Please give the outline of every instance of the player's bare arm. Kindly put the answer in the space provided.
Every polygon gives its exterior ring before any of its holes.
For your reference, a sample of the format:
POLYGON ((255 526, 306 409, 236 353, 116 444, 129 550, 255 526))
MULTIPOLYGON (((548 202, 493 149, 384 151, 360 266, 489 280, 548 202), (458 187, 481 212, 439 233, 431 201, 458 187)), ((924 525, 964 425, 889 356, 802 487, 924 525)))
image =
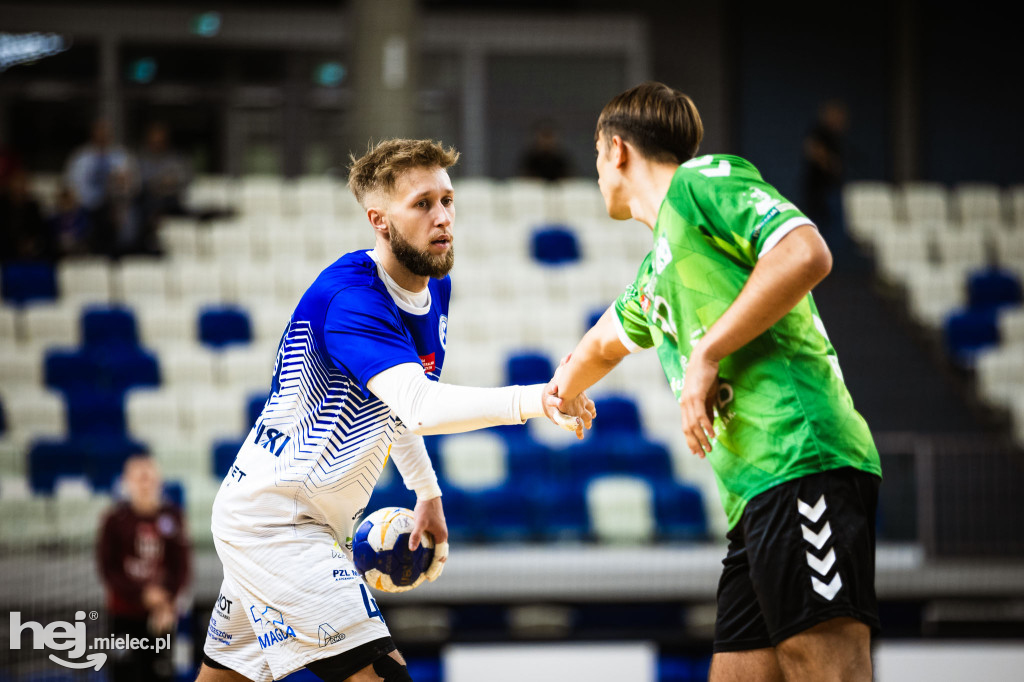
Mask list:
POLYGON ((563 400, 571 402, 609 373, 630 352, 619 339, 614 318, 614 310, 610 307, 602 315, 592 328, 587 332, 567 359, 557 369, 548 387, 557 389, 557 393, 563 400))
POLYGON ((831 271, 832 259, 829 249, 814 226, 807 224, 793 230, 759 260, 738 297, 695 346, 689 360, 680 399, 682 429, 691 453, 702 456, 711 450, 711 440, 715 437, 711 401, 720 361, 766 331, 797 305, 831 271))

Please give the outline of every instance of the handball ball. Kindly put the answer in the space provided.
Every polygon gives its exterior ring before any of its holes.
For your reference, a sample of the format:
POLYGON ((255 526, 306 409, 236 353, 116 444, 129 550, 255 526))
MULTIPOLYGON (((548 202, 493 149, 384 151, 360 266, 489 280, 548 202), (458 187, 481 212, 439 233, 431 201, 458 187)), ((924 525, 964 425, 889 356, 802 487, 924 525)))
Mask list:
POLYGON ((420 546, 414 551, 410 551, 408 544, 414 525, 414 516, 411 510, 399 507, 386 507, 369 514, 360 523, 353 537, 353 558, 356 569, 371 588, 386 592, 403 592, 415 588, 425 580, 425 572, 432 562, 434 554, 434 540, 428 532, 423 533, 420 546))

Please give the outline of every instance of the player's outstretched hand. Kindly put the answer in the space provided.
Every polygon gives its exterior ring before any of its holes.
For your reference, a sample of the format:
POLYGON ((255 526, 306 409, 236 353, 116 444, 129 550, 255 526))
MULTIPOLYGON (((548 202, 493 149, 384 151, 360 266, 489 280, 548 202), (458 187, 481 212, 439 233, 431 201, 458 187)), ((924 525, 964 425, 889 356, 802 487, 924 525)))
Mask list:
POLYGON ((420 545, 423 532, 429 532, 434 540, 434 558, 424 574, 429 581, 434 581, 441 575, 449 553, 448 532, 440 496, 430 499, 417 501, 414 510, 415 523, 409 539, 409 546, 411 550, 416 550, 420 545))
POLYGON ((687 366, 679 403, 681 412, 682 430, 691 453, 703 458, 712 450, 712 442, 716 435, 713 425, 714 417, 714 407, 718 391, 718 361, 712 360, 695 350, 687 366))
POLYGON ((567 430, 574 431, 578 439, 583 439, 585 430, 591 428, 592 422, 596 415, 595 403, 583 392, 573 400, 567 401, 558 396, 557 373, 545 388, 543 399, 545 413, 553 423, 567 430))

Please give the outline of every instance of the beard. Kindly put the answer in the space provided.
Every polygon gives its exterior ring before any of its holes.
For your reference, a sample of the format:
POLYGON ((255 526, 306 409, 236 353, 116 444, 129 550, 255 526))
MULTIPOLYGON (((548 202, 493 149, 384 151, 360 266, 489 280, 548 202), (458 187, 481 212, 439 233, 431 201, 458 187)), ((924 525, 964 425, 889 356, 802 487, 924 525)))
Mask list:
POLYGON ((454 246, 450 245, 445 254, 433 255, 425 250, 418 250, 408 241, 404 239, 393 223, 389 223, 390 245, 393 254, 397 260, 401 264, 413 274, 419 276, 426 276, 434 278, 443 278, 450 272, 454 264, 454 246))

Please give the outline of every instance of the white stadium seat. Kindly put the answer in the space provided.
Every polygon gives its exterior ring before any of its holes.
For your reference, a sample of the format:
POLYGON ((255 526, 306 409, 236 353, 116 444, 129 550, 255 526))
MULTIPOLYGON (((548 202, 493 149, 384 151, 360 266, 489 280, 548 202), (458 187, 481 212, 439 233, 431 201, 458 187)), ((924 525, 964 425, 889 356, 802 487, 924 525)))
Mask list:
POLYGON ((649 484, 643 479, 627 476, 603 476, 593 480, 586 488, 586 501, 592 527, 597 538, 600 542, 638 544, 650 542, 653 538, 656 525, 654 513, 654 495, 649 484))
POLYGON ((290 190, 295 211, 299 215, 324 214, 333 214, 335 210, 335 197, 338 183, 324 176, 304 176, 295 180, 290 190))
POLYGON ((959 264, 943 267, 919 264, 908 268, 905 274, 909 309, 912 316, 917 322, 933 329, 939 329, 949 314, 965 305, 967 300, 966 285, 966 276, 963 268, 959 264))
POLYGON ((953 192, 954 202, 958 218, 961 223, 974 222, 984 222, 1003 223, 1005 218, 1002 202, 1002 193, 998 185, 991 183, 964 183, 957 186, 953 192))
POLYGON ((975 365, 977 389, 980 397, 991 406, 1008 408, 1018 396, 1024 396, 1024 339, 1011 344, 1005 342, 999 346, 981 352, 975 365))
POLYGON ((167 262, 152 257, 124 257, 113 272, 114 286, 114 298, 119 302, 140 307, 162 304, 168 297, 167 262))
POLYGON ((243 177, 239 184, 239 210, 245 215, 282 215, 284 206, 283 199, 284 192, 283 188, 284 180, 276 176, 255 175, 243 177))
POLYGON ((185 204, 194 212, 200 212, 210 210, 226 210, 234 207, 236 203, 237 186, 234 180, 226 176, 219 176, 203 175, 195 178, 189 186, 185 204))
POLYGON ((219 273, 222 281, 222 291, 225 301, 242 305, 248 307, 256 307, 274 299, 276 292, 276 281, 273 270, 274 265, 265 263, 255 263, 242 261, 229 267, 221 268, 219 273))
POLYGON ((16 392, 24 388, 40 388, 43 383, 43 359, 46 346, 41 344, 28 344, 17 347, 5 345, 0 347, 0 383, 7 391, 16 392))
POLYGON ((989 260, 986 244, 988 235, 979 231, 957 231, 955 232, 945 232, 934 234, 934 242, 940 264, 960 265, 965 269, 983 268, 989 260))
POLYGON ((158 358, 161 380, 161 385, 173 388, 184 388, 200 386, 212 386, 216 381, 216 368, 218 360, 218 354, 197 342, 190 343, 159 348, 158 358))
POLYGON ((22 337, 27 344, 42 344, 50 346, 77 347, 81 340, 80 309, 76 306, 62 304, 41 303, 26 306, 22 309, 20 324, 22 337))
POLYGON ((443 478, 460 489, 472 491, 485 489, 501 485, 507 478, 507 455, 505 443, 498 435, 487 432, 448 435, 442 438, 439 445, 440 467, 443 478))
POLYGON ((949 220, 948 199, 948 192, 942 184, 929 182, 917 182, 904 185, 902 189, 903 217, 907 222, 918 223, 925 221, 945 222, 949 220))
POLYGON ((67 259, 58 264, 58 289, 61 301, 88 304, 96 303, 107 304, 112 300, 112 288, 111 267, 107 259, 95 257, 67 259))
POLYGON ((127 431, 132 438, 146 442, 151 446, 156 443, 171 442, 182 437, 184 428, 181 406, 183 400, 181 391, 164 388, 157 389, 135 389, 128 392, 125 398, 125 415, 127 431))
POLYGON ((224 388, 241 391, 245 395, 258 391, 269 392, 274 372, 276 357, 275 349, 266 345, 249 345, 251 346, 230 347, 216 355, 216 371, 217 383, 224 388))
POLYGON ((160 348, 172 345, 192 345, 198 342, 197 308, 193 305, 175 301, 162 303, 164 304, 136 307, 135 312, 141 346, 149 348, 160 348))
POLYGON ((185 302, 197 307, 204 305, 221 303, 224 298, 220 279, 215 272, 217 266, 210 263, 198 261, 181 261, 175 263, 168 271, 169 292, 174 299, 185 302))
POLYGON ((909 268, 930 262, 930 255, 928 235, 921 231, 906 231, 880 234, 876 242, 876 250, 875 257, 879 272, 883 279, 890 283, 902 284, 905 280, 909 268))
POLYGON ((17 309, 4 305, 0 305, 0 345, 10 346, 18 341, 17 327, 17 309))
POLYGON ((26 441, 39 437, 63 437, 67 432, 67 423, 65 402, 61 394, 38 387, 20 389, 15 396, 4 390, 3 401, 9 431, 12 437, 20 438, 26 441))
POLYGON ((195 259, 201 255, 200 242, 200 229, 194 220, 186 218, 164 218, 158 230, 158 239, 164 251, 173 258, 180 258, 195 259))
POLYGON ((1000 340, 1002 344, 1020 346, 1024 345, 1024 306, 1018 306, 1011 308, 1005 308, 999 312, 998 327, 1000 340))
POLYGON ((249 261, 253 255, 253 249, 250 230, 241 225, 223 223, 211 228, 207 240, 210 259, 218 263, 232 265, 236 263, 249 261))

